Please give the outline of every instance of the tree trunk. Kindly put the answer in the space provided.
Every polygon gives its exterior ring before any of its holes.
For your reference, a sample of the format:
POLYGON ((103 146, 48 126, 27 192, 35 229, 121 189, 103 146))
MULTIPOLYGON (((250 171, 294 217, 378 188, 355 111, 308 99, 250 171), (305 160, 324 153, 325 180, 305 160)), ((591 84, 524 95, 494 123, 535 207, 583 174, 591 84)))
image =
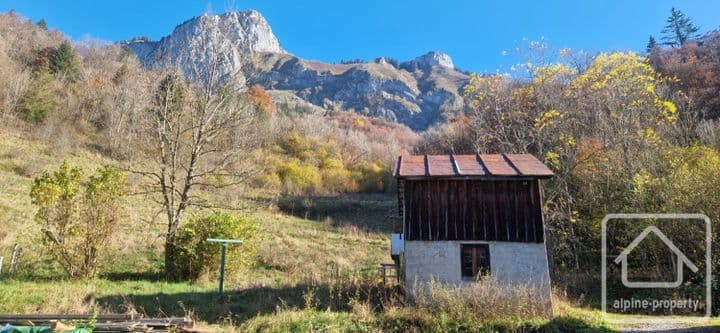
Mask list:
POLYGON ((169 235, 166 237, 165 248, 165 254, 164 271, 166 279, 173 280, 174 270, 176 257, 175 259, 175 248, 173 242, 174 238, 169 235))

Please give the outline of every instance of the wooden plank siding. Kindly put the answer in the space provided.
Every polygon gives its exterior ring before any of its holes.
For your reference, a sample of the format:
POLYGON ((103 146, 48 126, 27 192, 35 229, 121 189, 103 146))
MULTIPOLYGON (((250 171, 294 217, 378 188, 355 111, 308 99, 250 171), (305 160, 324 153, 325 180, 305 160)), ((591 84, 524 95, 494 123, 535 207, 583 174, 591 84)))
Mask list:
POLYGON ((401 213, 406 240, 426 240, 430 241, 447 240, 471 240, 529 242, 539 243, 544 241, 543 224, 539 182, 537 179, 512 180, 446 179, 404 179, 401 192, 398 199, 403 201, 399 205, 404 208, 401 213))

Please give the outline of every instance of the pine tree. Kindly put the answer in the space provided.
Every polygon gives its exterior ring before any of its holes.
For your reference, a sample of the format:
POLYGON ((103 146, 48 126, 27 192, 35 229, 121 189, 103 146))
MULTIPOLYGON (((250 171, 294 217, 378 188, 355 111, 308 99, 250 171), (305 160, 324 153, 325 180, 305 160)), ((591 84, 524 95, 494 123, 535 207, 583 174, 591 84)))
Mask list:
POLYGON ((655 39, 652 35, 650 35, 648 41, 646 48, 646 51, 648 54, 651 53, 654 48, 657 47, 657 43, 655 39))
POLYGON ((672 6, 670 15, 666 21, 666 25, 662 31, 663 37, 662 36, 663 45, 668 45, 674 47, 680 47, 689 40, 697 37, 697 33, 699 29, 692 21, 692 20, 679 10, 672 6))
POLYGON ((35 71, 31 82, 28 88, 21 98, 19 110, 22 116, 26 121, 37 124, 42 122, 46 117, 56 109, 54 78, 47 66, 42 66, 35 71))
POLYGON ((62 75, 72 81, 78 78, 79 74, 79 69, 77 57, 69 41, 65 40, 53 54, 50 59, 50 69, 53 74, 62 75))
POLYGON ((44 30, 46 30, 48 29, 47 24, 44 18, 42 19, 41 19, 37 22, 37 26, 44 30))

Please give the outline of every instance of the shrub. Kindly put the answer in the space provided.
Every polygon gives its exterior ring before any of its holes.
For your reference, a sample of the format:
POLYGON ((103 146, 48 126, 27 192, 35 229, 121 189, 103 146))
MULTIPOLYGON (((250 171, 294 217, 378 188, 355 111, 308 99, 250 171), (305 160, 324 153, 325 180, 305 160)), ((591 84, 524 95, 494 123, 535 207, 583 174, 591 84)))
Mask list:
POLYGON ((100 254, 106 250, 108 241, 119 220, 119 202, 125 182, 125 174, 112 167, 107 166, 97 169, 97 176, 91 176, 87 182, 83 182, 84 171, 65 162, 52 174, 46 172, 40 177, 35 179, 32 185, 30 194, 33 204, 39 208, 34 218, 41 224, 44 245, 65 270, 70 278, 95 276, 98 265, 97 260, 100 254))
POLYGON ((324 190, 333 193, 339 192, 354 191, 358 190, 355 182, 352 178, 352 173, 346 169, 341 159, 337 157, 329 157, 322 160, 320 171, 324 190))
POLYGON ((386 185, 387 178, 386 175, 390 173, 389 168, 384 167, 379 163, 364 162, 356 167, 358 175, 360 187, 360 191, 365 192, 382 192, 388 189, 386 185))
POLYGON ((303 164, 293 160, 283 165, 278 172, 282 180, 285 187, 285 192, 290 193, 314 193, 320 188, 321 182, 321 176, 317 167, 309 164, 303 164))
POLYGON ((231 271, 254 264, 256 249, 255 239, 258 233, 258 223, 246 216, 239 216, 220 212, 207 215, 194 217, 179 228, 173 241, 176 257, 181 259, 173 262, 171 269, 171 276, 179 280, 192 279, 197 279, 204 274, 216 269, 219 265, 221 248, 220 244, 207 242, 207 238, 243 239, 243 245, 231 245, 227 247, 226 270, 231 271))

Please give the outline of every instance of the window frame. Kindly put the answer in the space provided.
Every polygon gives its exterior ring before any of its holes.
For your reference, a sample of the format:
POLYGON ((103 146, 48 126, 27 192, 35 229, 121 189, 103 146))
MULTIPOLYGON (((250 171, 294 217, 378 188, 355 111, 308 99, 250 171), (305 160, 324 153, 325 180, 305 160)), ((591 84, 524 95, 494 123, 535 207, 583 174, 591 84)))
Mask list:
POLYGON ((479 276, 491 276, 491 270, 490 243, 460 243, 460 271, 462 280, 467 281, 477 281, 479 276), (472 264, 472 275, 467 275, 464 261, 465 253, 468 248, 472 255, 475 262, 480 251, 484 251, 487 257, 486 264, 479 262, 472 264))

